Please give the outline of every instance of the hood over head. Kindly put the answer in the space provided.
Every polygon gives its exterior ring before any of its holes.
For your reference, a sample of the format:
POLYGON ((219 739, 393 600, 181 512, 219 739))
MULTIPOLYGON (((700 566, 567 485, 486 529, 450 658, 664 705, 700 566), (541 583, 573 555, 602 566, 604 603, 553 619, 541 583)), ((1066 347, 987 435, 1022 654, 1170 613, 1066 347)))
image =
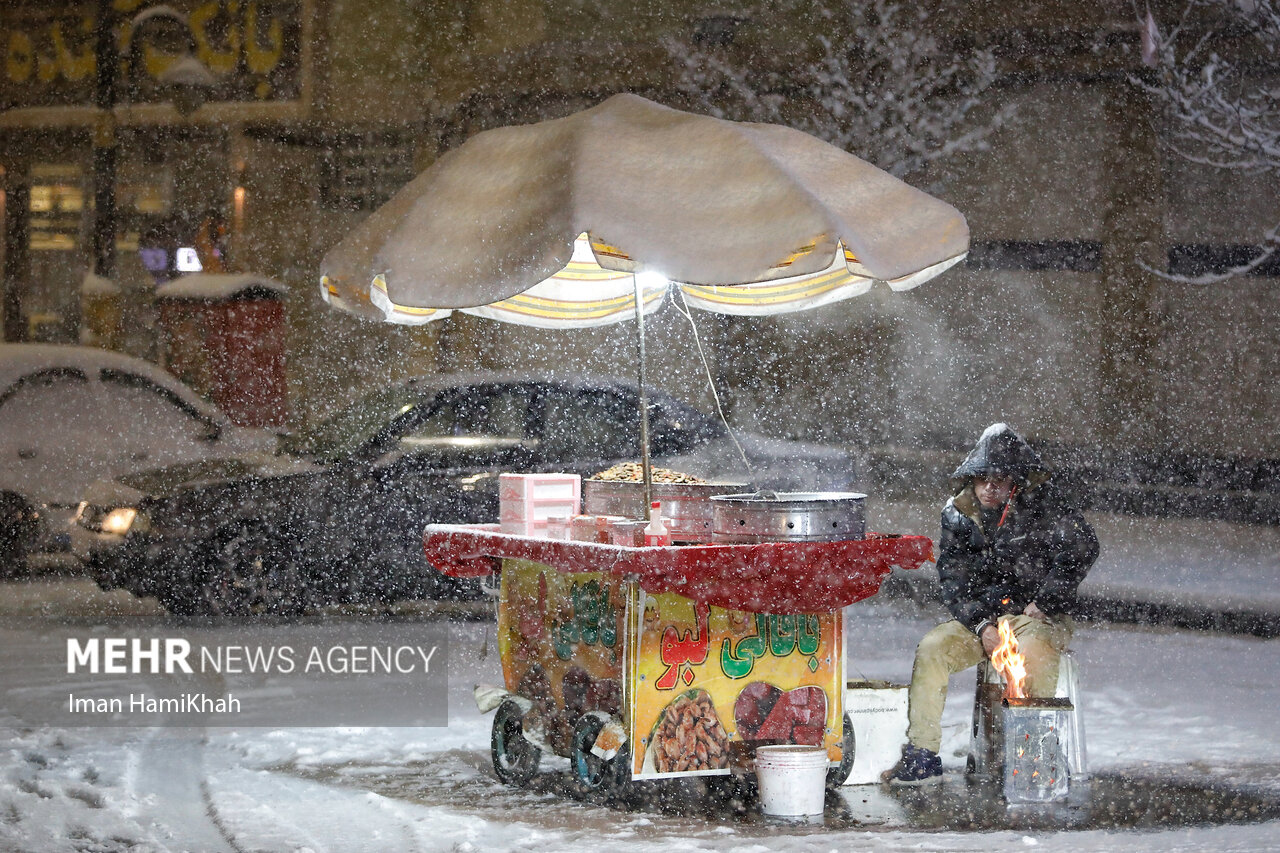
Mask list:
POLYGON ((971 451, 951 476, 952 485, 957 491, 974 478, 982 477, 1008 476, 1018 484, 1038 485, 1049 478, 1050 472, 1038 455, 1022 437, 1004 422, 992 424, 984 431, 971 451))

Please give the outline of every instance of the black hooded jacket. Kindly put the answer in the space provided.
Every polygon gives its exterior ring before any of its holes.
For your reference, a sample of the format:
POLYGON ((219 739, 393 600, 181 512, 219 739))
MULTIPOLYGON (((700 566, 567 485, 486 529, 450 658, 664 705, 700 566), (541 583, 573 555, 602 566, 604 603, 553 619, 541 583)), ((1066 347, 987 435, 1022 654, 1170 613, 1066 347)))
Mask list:
POLYGON ((976 633, 985 623, 1002 615, 1021 613, 1032 601, 1047 615, 1070 614, 1076 609, 1078 587, 1099 554, 1098 540, 1089 524, 1050 481, 1050 475, 1033 449, 1004 423, 989 427, 951 478, 957 491, 943 509, 938 565, 944 603, 954 618, 976 633), (1011 476, 1016 487, 1005 514, 1004 509, 982 510, 972 484, 976 477, 1011 476))

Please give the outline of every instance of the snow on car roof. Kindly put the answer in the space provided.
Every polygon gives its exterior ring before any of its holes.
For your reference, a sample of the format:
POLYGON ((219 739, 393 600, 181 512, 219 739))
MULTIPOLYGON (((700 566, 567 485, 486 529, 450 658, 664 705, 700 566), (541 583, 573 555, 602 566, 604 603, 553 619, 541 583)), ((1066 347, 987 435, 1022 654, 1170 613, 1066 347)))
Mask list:
POLYGON ((286 298, 289 289, 286 285, 264 276, 252 274, 233 274, 191 273, 156 287, 156 299, 188 299, 217 300, 228 299, 255 290, 267 291, 279 298, 286 298))
POLYGON ((75 368, 90 374, 110 370, 133 373, 170 391, 206 417, 221 422, 226 421, 226 416, 215 406, 201 397, 175 377, 157 365, 125 354, 93 347, 56 344, 24 344, 0 343, 0 395, 20 379, 33 373, 54 368, 75 368))

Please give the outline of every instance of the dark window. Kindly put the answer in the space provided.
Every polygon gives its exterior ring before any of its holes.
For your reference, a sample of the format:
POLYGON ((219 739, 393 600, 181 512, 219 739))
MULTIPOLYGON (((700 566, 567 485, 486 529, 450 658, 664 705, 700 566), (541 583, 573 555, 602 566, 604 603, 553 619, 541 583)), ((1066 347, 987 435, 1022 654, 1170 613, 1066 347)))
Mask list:
MULTIPOLYGON (((1234 268, 1244 266, 1256 259, 1262 250, 1258 246, 1233 244, 1212 245, 1198 244, 1173 245, 1168 251, 1168 270, 1170 274, 1191 277, 1206 275, 1222 274, 1234 268)), ((1247 274, 1251 276, 1266 277, 1280 277, 1280 250, 1247 274)))
POLYGON ((651 451, 656 455, 666 455, 690 452, 702 443, 723 434, 723 428, 716 422, 707 418, 704 414, 674 400, 663 400, 650 405, 650 427, 651 451))
POLYGON ((634 457, 638 454, 639 422, 638 402, 634 394, 596 389, 557 389, 548 392, 544 407, 544 434, 542 438, 542 449, 548 459, 613 459, 634 457))
POLYGON ((326 207, 355 210, 372 210, 380 206, 415 176, 412 145, 402 141, 362 137, 344 138, 335 141, 335 149, 323 159, 320 186, 321 201, 326 207))
POLYGON ((496 437, 510 439, 523 439, 530 435, 530 395, 527 389, 519 387, 496 389, 474 390, 449 395, 420 422, 405 432, 403 439, 472 436, 496 437))
POLYGON ((402 386, 396 386, 369 395, 353 402, 308 428, 287 436, 281 444, 288 453, 328 459, 336 459, 355 452, 387 429, 388 425, 406 417, 412 417, 415 411, 431 400, 430 393, 402 386))

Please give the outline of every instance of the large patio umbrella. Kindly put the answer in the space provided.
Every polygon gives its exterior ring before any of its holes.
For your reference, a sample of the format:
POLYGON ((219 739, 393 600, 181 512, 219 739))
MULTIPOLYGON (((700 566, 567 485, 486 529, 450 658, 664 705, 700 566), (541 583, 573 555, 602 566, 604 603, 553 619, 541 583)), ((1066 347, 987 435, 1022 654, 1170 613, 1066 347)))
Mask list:
MULTIPOLYGON (((678 287, 688 305, 727 314, 762 315, 812 308, 865 293, 878 281, 897 291, 913 288, 961 260, 968 249, 968 227, 958 210, 834 146, 789 127, 731 122, 671 109, 628 93, 565 118, 481 132, 439 159, 348 235, 322 260, 321 294, 328 303, 354 313, 397 323, 419 324, 443 318, 453 310, 542 328, 590 326, 637 319, 641 394, 644 388, 643 315, 659 307, 668 288, 678 287)), ((641 441, 648 473, 647 406, 641 397, 641 441)))

